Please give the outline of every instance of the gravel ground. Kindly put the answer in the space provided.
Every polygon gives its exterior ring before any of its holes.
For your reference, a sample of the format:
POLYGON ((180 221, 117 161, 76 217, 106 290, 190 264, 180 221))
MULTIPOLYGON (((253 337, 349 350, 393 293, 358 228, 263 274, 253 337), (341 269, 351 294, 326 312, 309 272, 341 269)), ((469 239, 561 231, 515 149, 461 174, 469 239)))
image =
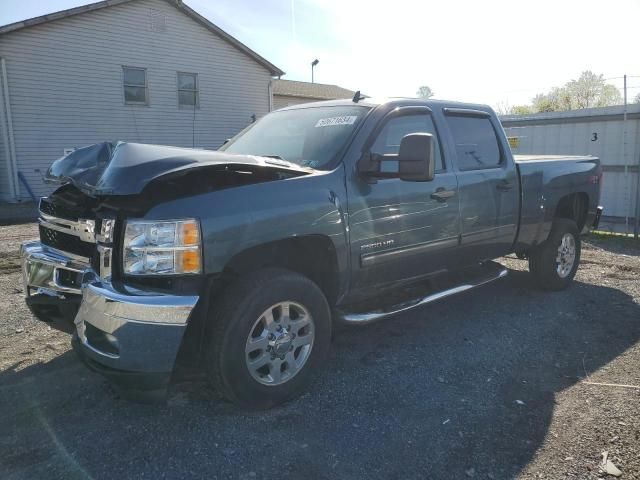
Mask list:
POLYGON ((573 287, 561 293, 542 292, 533 288, 524 262, 509 257, 502 260, 511 270, 508 278, 466 294, 366 327, 341 329, 336 336, 330 359, 307 395, 273 411, 258 413, 244 412, 223 401, 197 378, 178 378, 165 405, 140 405, 120 399, 100 376, 85 369, 69 349, 69 337, 35 320, 24 305, 17 253, 19 241, 37 235, 33 224, 0 227, 0 478, 283 478, 483 479, 520 478, 524 479, 599 478, 602 452, 622 471, 622 479, 640 478, 640 246, 630 241, 590 238, 583 246, 583 262, 573 287))

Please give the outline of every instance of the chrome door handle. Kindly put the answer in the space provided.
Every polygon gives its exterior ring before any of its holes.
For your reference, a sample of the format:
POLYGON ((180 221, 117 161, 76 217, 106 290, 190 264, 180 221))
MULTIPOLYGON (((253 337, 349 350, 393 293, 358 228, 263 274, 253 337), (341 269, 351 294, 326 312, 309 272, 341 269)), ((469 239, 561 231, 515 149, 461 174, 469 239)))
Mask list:
POLYGON ((440 202, 446 202, 450 197, 451 199, 457 193, 453 190, 437 189, 439 190, 437 190, 431 194, 431 198, 436 200, 440 202))

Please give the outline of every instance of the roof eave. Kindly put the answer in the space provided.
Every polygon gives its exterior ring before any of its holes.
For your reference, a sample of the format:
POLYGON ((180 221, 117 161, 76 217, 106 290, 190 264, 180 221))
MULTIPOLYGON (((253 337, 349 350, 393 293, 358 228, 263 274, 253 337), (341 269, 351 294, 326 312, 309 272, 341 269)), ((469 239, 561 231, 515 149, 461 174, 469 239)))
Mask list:
MULTIPOLYGON (((180 10, 227 42, 253 59, 268 70, 272 76, 280 76, 286 73, 280 69, 239 41, 227 33, 186 5, 180 0, 165 0, 173 6, 180 10)), ((0 35, 5 34, 29 27, 38 25, 68 17, 130 2, 135 0, 104 0, 98 2, 52 13, 13 23, 0 27, 0 35)))
POLYGON ((270 72, 272 76, 280 76, 286 73, 280 69, 241 42, 224 31, 217 26, 182 2, 182 0, 165 0, 191 17, 232 45, 254 59, 258 63, 265 67, 270 72))
POLYGON ((8 33, 25 28, 72 16, 97 10, 107 7, 130 2, 131 0, 104 0, 102 1, 68 9, 16 22, 6 25, 0 27, 0 35, 8 33))
POLYGON ((273 95, 289 97, 303 98, 308 99, 316 99, 321 101, 324 100, 347 99, 351 97, 341 97, 337 98, 333 96, 318 96, 304 95, 292 93, 285 93, 273 92, 273 95))

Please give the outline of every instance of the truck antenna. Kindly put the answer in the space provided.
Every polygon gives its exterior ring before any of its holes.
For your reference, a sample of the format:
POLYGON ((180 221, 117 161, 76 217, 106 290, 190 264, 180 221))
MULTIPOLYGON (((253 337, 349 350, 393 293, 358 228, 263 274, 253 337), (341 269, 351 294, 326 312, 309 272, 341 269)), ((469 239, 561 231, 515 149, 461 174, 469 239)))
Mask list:
POLYGON ((370 97, 361 93, 359 89, 354 95, 352 99, 352 100, 354 103, 358 103, 359 101, 370 97))

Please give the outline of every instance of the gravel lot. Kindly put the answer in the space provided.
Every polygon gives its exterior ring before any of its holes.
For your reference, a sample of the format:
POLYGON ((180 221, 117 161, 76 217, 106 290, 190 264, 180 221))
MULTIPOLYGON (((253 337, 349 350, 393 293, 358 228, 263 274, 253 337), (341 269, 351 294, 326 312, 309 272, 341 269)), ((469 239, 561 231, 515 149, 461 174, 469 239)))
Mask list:
POLYGON ((556 294, 533 289, 524 262, 511 258, 502 259, 511 270, 508 278, 482 288, 368 327, 340 329, 335 339, 330 359, 307 395, 282 407, 263 413, 244 412, 225 402, 196 377, 178 378, 165 405, 140 405, 120 399, 100 376, 85 369, 69 349, 69 337, 35 320, 24 305, 17 252, 20 241, 37 235, 33 223, 0 228, 0 478, 295 478, 319 479, 520 478, 524 479, 599 478, 602 451, 621 470, 623 479, 640 478, 640 388, 640 358, 640 246, 629 241, 590 238, 583 246, 583 264, 571 289, 556 294))

